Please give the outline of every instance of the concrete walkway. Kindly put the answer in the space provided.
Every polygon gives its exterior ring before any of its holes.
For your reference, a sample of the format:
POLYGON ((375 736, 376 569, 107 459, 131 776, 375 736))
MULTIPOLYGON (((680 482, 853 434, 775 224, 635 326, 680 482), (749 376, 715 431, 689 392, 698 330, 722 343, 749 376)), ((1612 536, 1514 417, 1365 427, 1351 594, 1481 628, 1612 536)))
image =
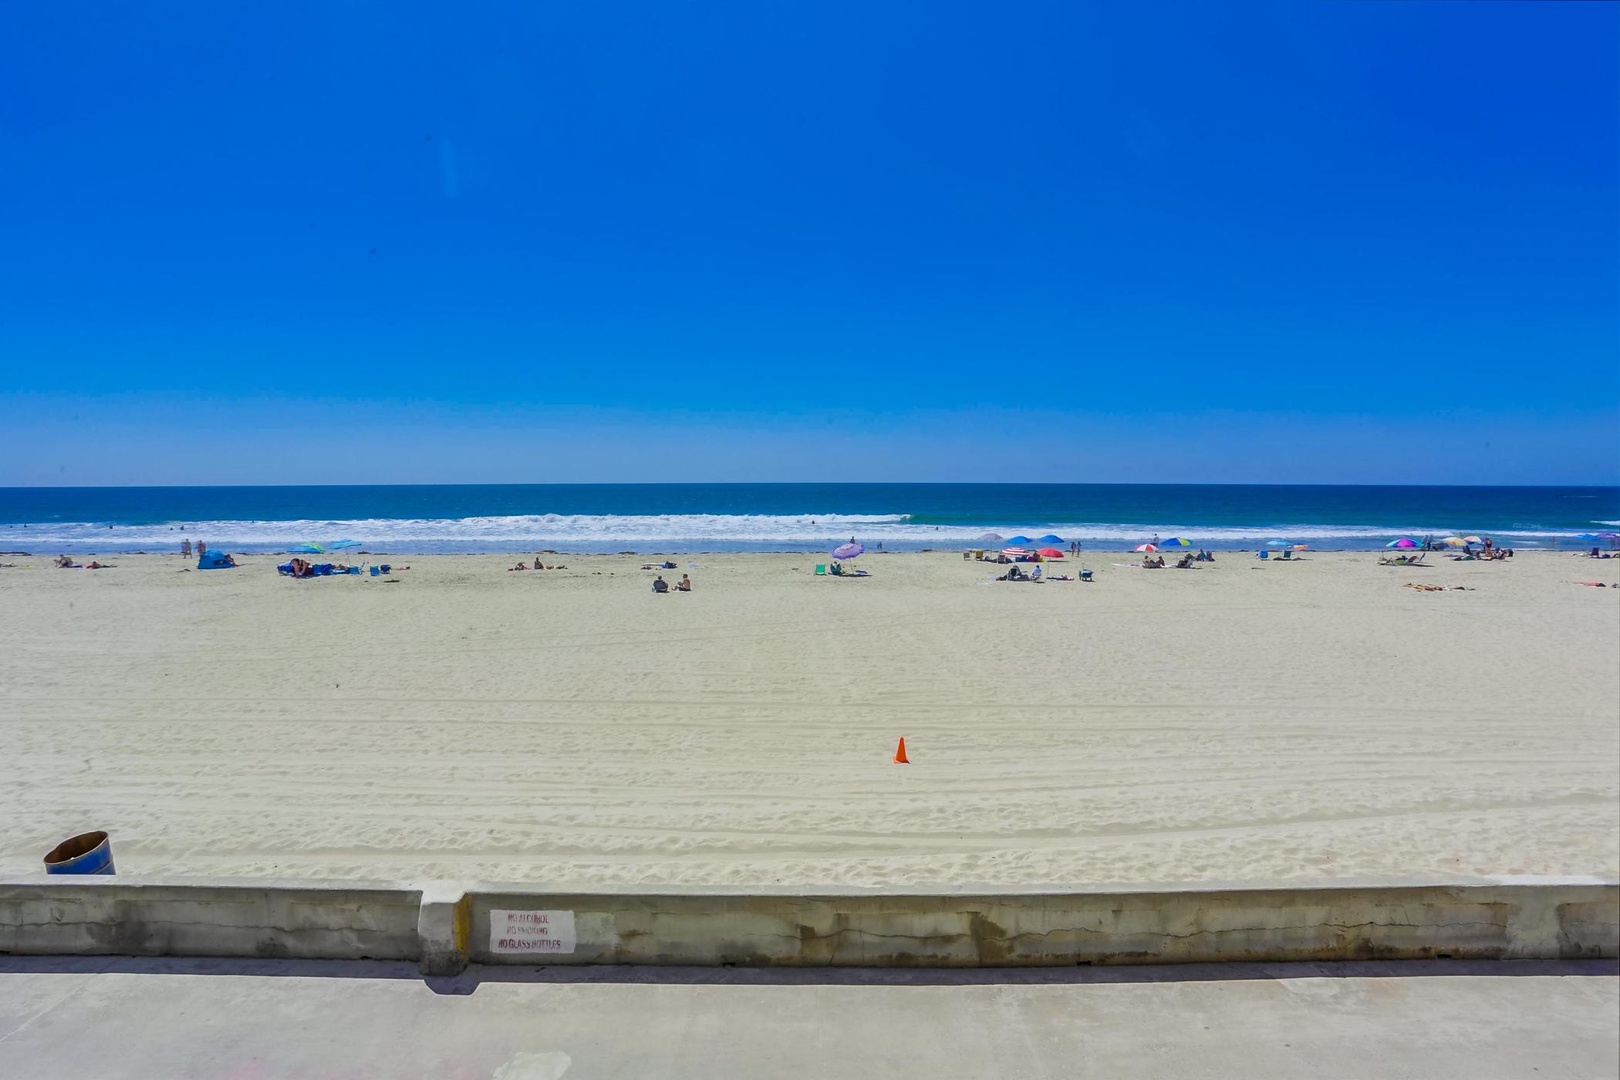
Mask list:
POLYGON ((596 1080, 609 1077, 907 1077, 946 1080, 961 1077, 1319 1077, 1352 1078, 1615 1077, 1620 1071, 1620 973, 1614 961, 1491 963, 1436 962, 943 971, 657 969, 613 967, 537 970, 476 968, 454 979, 422 981, 410 965, 388 963, 0 957, 0 1077, 57 1078, 451 1078, 457 1080, 596 1080))

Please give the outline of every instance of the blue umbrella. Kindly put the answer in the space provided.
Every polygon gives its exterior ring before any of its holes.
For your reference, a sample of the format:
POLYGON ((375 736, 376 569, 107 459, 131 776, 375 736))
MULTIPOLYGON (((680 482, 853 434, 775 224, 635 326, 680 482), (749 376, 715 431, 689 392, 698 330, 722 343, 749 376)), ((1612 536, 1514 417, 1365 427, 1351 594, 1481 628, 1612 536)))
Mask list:
POLYGON ((1010 546, 1028 544, 1032 542, 1029 537, 1020 534, 1006 538, 1006 543, 1010 546))
POLYGON ((323 548, 318 545, 311 543, 308 543, 289 549, 291 553, 299 553, 318 554, 323 553, 323 548))
POLYGON ((1274 539, 1266 542, 1265 546, 1271 548, 1285 548, 1293 546, 1290 541, 1282 539, 1274 539))
POLYGON ((864 546, 857 542, 841 544, 830 552, 834 559, 842 560, 854 558, 864 552, 864 546))
POLYGON ((359 547, 361 542, 351 539, 343 539, 331 542, 327 547, 331 550, 339 550, 359 547))
POLYGON ((1044 544, 1057 544, 1065 542, 1063 538, 1052 533, 1048 533, 1038 538, 1036 542, 1044 544))

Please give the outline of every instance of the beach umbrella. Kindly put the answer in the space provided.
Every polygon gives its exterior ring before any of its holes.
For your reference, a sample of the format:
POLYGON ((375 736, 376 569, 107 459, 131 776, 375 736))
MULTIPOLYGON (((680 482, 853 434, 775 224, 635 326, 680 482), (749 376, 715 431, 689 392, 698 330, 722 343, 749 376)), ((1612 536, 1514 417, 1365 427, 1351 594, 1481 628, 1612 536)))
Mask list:
POLYGON ((1478 535, 1471 535, 1463 538, 1466 544, 1481 544, 1483 541, 1478 535))
POLYGON ((1038 554, 1044 558, 1057 559, 1065 558, 1063 552, 1055 548, 1048 547, 1039 550, 1038 554))
POLYGON ((291 553, 308 554, 318 554, 323 553, 324 549, 319 545, 312 543, 307 543, 290 549, 291 553))
POLYGON ((1449 536, 1435 542, 1436 546, 1451 547, 1461 547, 1466 546, 1466 542, 1463 538, 1456 536, 1449 536))
POLYGON ((1011 546, 1001 550, 1001 555, 1014 559, 1026 557, 1031 553, 1027 550, 1021 547, 1011 546))
POLYGON ((1194 545, 1189 540, 1178 537, 1172 537, 1162 541, 1159 547, 1177 547, 1188 548, 1194 545))
POLYGON ((1052 533, 1048 533, 1038 538, 1036 542, 1044 544, 1048 544, 1052 545, 1064 543, 1063 538, 1052 533))
POLYGON ((840 560, 852 559, 863 553, 865 547, 858 542, 841 544, 831 551, 832 558, 840 560))
POLYGON ((331 542, 328 546, 328 550, 342 550, 352 548, 356 548, 360 546, 360 542, 352 539, 343 539, 331 542))
POLYGON ((1287 540, 1278 538, 1266 542, 1265 546, 1269 548, 1287 548, 1292 546, 1291 542, 1287 540))
POLYGON ((1410 537, 1403 537, 1386 544, 1386 548, 1391 549, 1415 549, 1420 545, 1410 537))
POLYGON ((1155 552, 1159 550, 1157 546, 1151 543, 1147 543, 1138 546, 1132 550, 1139 552, 1155 552))
POLYGON ((1019 545, 1028 544, 1032 542, 1029 537, 1021 535, 1016 535, 1011 537, 1007 538, 1006 542, 1010 545, 1019 545))
POLYGON ((987 532, 975 538, 976 542, 990 543, 1003 542, 1003 537, 993 532, 987 532))

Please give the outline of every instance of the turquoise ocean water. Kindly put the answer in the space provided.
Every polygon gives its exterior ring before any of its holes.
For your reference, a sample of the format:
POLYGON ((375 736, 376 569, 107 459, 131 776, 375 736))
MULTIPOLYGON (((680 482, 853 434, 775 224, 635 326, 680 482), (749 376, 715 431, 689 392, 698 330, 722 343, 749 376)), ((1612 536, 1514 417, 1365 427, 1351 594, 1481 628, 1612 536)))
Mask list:
POLYGON ((296 544, 353 539, 372 552, 678 551, 823 550, 852 536, 891 551, 965 547, 983 535, 1055 535, 1093 549, 1126 549, 1155 536, 1182 536, 1211 549, 1239 549, 1280 538, 1322 549, 1371 549, 1402 535, 1478 534, 1520 548, 1592 546, 1598 533, 1620 531, 1620 488, 981 484, 702 484, 698 485, 527 485, 81 488, 0 488, 0 551, 87 553, 174 550, 183 537, 240 552, 283 551, 296 544))

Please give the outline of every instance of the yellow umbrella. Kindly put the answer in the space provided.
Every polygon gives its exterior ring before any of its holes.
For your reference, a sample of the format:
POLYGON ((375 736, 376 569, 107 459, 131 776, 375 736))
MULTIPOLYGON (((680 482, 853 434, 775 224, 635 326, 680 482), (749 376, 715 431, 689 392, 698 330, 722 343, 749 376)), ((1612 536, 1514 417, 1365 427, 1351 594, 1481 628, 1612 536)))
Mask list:
POLYGON ((1436 542, 1436 546, 1458 547, 1462 547, 1466 546, 1467 542, 1464 538, 1453 536, 1449 536, 1436 542))

